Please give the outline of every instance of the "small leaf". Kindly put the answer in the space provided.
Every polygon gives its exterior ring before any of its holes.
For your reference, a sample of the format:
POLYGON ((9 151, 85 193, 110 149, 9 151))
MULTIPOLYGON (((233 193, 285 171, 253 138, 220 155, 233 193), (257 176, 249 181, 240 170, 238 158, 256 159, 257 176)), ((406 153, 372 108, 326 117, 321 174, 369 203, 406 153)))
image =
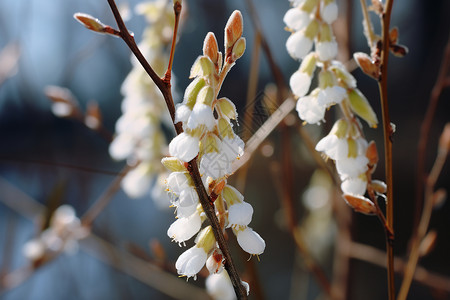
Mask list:
POLYGON ((356 62, 363 72, 373 78, 377 80, 379 79, 380 73, 379 67, 373 63, 370 57, 365 53, 359 52, 357 52, 353 54, 353 56, 356 62))
POLYGON ((399 32, 397 27, 394 27, 390 30, 389 35, 389 40, 390 44, 397 44, 399 35, 399 32))
POLYGON ((368 215, 372 215, 376 213, 376 208, 374 204, 368 199, 362 196, 345 194, 343 196, 348 205, 352 207, 356 212, 362 213, 368 215))
POLYGON ((404 57, 408 52, 409 51, 407 47, 403 45, 395 44, 390 44, 390 49, 393 54, 398 57, 404 57))

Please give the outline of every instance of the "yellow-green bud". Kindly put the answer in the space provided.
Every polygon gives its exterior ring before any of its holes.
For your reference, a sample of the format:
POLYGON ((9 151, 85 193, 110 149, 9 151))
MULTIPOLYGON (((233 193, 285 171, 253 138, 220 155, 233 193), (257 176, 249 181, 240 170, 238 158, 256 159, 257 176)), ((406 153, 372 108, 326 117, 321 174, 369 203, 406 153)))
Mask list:
POLYGON ((318 21, 314 19, 309 23, 309 24, 305 30, 305 31, 304 35, 308 38, 312 40, 315 38, 319 31, 319 26, 320 26, 318 21))
POLYGON ((332 87, 336 85, 335 78, 332 72, 323 69, 319 74, 319 87, 320 89, 324 89, 328 87, 332 87))
POLYGON ((185 91, 183 103, 184 103, 192 110, 197 98, 197 96, 200 90, 204 87, 206 83, 204 79, 200 77, 198 77, 189 84, 185 91))
POLYGON ((197 76, 203 77, 211 75, 215 70, 214 64, 208 56, 199 56, 191 67, 190 76, 189 78, 199 77, 197 76))
POLYGON ((207 85, 203 87, 198 94, 196 103, 203 104, 210 106, 211 106, 214 99, 214 89, 210 86, 207 85))
POLYGON ((354 139, 350 138, 347 139, 348 149, 348 158, 356 158, 358 155, 358 145, 354 139))
POLYGON ((334 134, 335 135, 340 139, 347 137, 349 125, 347 121, 344 119, 338 119, 340 120, 336 121, 331 130, 330 134, 334 134))
POLYGON ((354 112, 368 123, 370 127, 375 128, 377 127, 378 121, 376 115, 368 101, 364 95, 357 89, 353 89, 348 92, 348 97, 350 104, 351 108, 354 112))
POLYGON ((312 13, 312 11, 316 8, 318 4, 318 0, 306 0, 301 7, 301 10, 306 11, 304 12, 312 13))
POLYGON ((233 102, 227 98, 223 97, 225 98, 222 98, 218 99, 217 104, 217 106, 216 106, 222 115, 227 117, 230 119, 234 119, 234 121, 237 117, 236 107, 235 106, 233 102))
POLYGON ((315 70, 316 66, 316 61, 317 61, 315 52, 312 52, 306 56, 303 60, 300 66, 300 71, 309 75, 310 76, 312 76, 312 74, 315 70))
POLYGON ((219 118, 218 121, 218 125, 219 133, 222 138, 228 137, 229 139, 233 139, 234 137, 234 133, 230 124, 229 121, 224 118, 219 118))
POLYGON ((227 185, 223 188, 222 193, 222 195, 228 206, 229 206, 241 203, 243 202, 243 196, 234 188, 228 185, 227 185))
POLYGON ((319 41, 322 42, 328 42, 332 41, 333 35, 332 30, 330 25, 326 23, 322 23, 320 27, 320 32, 319 41))
POLYGON ((196 246, 204 249, 206 253, 210 252, 213 248, 216 242, 212 229, 210 225, 205 228, 197 235, 196 242, 196 246))
POLYGON ((233 47, 232 52, 232 60, 235 61, 241 57, 244 53, 246 48, 246 42, 245 38, 241 37, 241 38, 237 40, 233 47))
POLYGON ((184 164, 175 157, 166 157, 162 159, 161 162, 169 171, 174 172, 185 172, 186 170, 184 164))

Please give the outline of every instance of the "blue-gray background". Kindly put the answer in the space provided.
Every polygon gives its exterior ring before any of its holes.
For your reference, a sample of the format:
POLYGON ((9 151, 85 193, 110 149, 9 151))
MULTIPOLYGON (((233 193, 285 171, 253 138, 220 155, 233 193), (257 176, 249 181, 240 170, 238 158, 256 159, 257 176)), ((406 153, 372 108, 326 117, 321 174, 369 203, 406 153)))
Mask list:
MULTIPOLYGON (((118 172, 124 163, 110 160, 108 153, 108 144, 91 131, 74 121, 58 119, 51 114, 48 101, 43 92, 45 85, 59 85, 71 89, 84 108, 88 100, 94 99, 99 102, 106 127, 113 132, 115 120, 120 116, 120 85, 130 68, 129 51, 121 40, 91 33, 80 26, 71 16, 76 12, 85 12, 97 17, 107 24, 116 25, 105 1, 37 1, 16 0, 0 2, 0 48, 13 41, 20 45, 21 55, 17 73, 0 87, 0 176, 39 202, 48 203, 56 186, 64 184, 62 202, 72 204, 81 215, 114 178, 109 172, 118 172), (66 164, 91 168, 87 171, 66 167, 66 164)), ((392 25, 400 27, 400 42, 408 46, 411 52, 403 59, 390 57, 389 88, 392 121, 397 124, 394 147, 395 173, 397 255, 404 255, 411 228, 413 209, 417 136, 448 34, 450 6, 448 1, 395 1, 392 25)), ((41 269, 20 287, 0 295, 4 299, 167 299, 164 295, 109 267, 81 251, 76 256, 63 256, 41 269)), ((258 156, 251 169, 245 198, 256 209, 252 226, 266 239, 267 247, 257 266, 267 299, 287 299, 290 291, 297 283, 291 281, 295 258, 293 244, 287 233, 276 224, 274 213, 280 206, 270 177, 265 172, 268 162, 258 156)), ((244 106, 253 37, 253 30, 243 1, 191 1, 174 60, 174 70, 180 95, 188 83, 188 75, 191 64, 200 53, 203 38, 208 31, 215 32, 220 44, 223 39, 223 28, 230 13, 235 9, 243 11, 248 51, 231 72, 220 93, 235 101, 240 109, 244 106)), ((130 242, 147 250, 149 239, 160 239, 171 260, 175 260, 182 250, 170 241, 165 233, 173 218, 172 210, 159 210, 149 198, 129 200, 121 190, 94 224, 94 232, 123 248, 130 242)), ((17 268, 26 263, 21 253, 21 246, 37 232, 32 222, 0 203, 0 272, 17 268), (6 249, 13 252, 10 258, 5 254, 6 249)), ((256 5, 264 30, 277 62, 287 78, 299 65, 287 55, 284 45, 289 34, 283 30, 282 16, 289 7, 288 1, 256 0, 256 5)), ((351 265, 351 299, 385 299, 384 269, 354 261, 351 265)), ((448 253, 450 204, 446 204, 433 215, 431 227, 438 230, 437 248, 421 262, 431 270, 450 276, 448 253)), ((376 219, 359 215, 355 217, 354 239, 384 249, 383 233, 376 219)), ((432 128, 426 161, 428 168, 433 161, 440 130, 449 119, 449 94, 447 90, 442 96, 432 128)), ((368 51, 363 38, 359 2, 354 0, 351 51, 368 51)), ((315 165, 300 157, 295 160, 296 199, 300 196, 315 165)), ((379 115, 377 87, 374 81, 355 71, 359 87, 367 96, 379 115)), ((265 59, 261 58, 260 89, 273 80, 265 59)), ((144 24, 143 17, 134 17, 127 24, 139 39, 144 24)), ((422 299, 431 296, 426 288, 414 285, 412 299, 422 299)), ((448 172, 444 172, 437 186, 449 188, 450 184, 448 172)), ((368 137, 381 141, 381 131, 368 130, 368 137)), ((311 278, 309 299, 314 299, 316 287, 311 278)), ((379 165, 378 178, 382 178, 383 167, 379 165)), ((0 190, 0 198, 12 196, 0 190)), ((305 299, 296 295, 291 299, 305 299)), ((132 7, 138 1, 130 1, 132 7)), ((201 279, 196 284, 204 285, 201 279)))

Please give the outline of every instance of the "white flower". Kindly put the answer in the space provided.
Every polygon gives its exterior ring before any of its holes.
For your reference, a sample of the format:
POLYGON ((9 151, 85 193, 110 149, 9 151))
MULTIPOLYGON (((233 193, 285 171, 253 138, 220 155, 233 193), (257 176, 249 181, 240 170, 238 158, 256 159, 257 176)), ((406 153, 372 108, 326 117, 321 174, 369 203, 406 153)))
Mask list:
POLYGON ((169 176, 166 181, 167 187, 171 193, 175 194, 175 196, 179 196, 183 190, 190 187, 188 179, 186 176, 188 174, 185 172, 172 172, 169 176))
POLYGON ((283 20, 286 25, 287 26, 292 29, 296 31, 298 31, 302 29, 308 25, 310 21, 310 17, 308 13, 298 8, 294 7, 294 8, 289 9, 284 16, 283 20))
POLYGON ((318 42, 315 44, 317 52, 321 61, 326 61, 331 60, 336 57, 336 56, 338 52, 338 46, 336 40, 331 40, 333 41, 322 42, 318 42))
POLYGON ((169 152, 171 156, 174 156, 183 161, 188 162, 192 160, 198 154, 199 150, 199 139, 184 132, 177 136, 170 142, 169 147, 169 152))
POLYGON ((296 105, 296 109, 298 113, 300 118, 308 123, 313 124, 319 123, 319 122, 323 121, 326 108, 325 106, 318 103, 317 97, 313 96, 304 96, 306 97, 301 97, 298 101, 296 105))
POLYGON ((187 127, 191 129, 194 129, 203 124, 206 126, 209 131, 212 131, 214 127, 215 123, 215 119, 212 110, 211 106, 204 104, 200 103, 196 103, 190 115, 187 123, 187 127))
POLYGON ((210 152, 203 155, 201 159, 200 166, 200 173, 203 175, 208 176, 214 179, 217 179, 231 173, 231 164, 229 160, 226 155, 221 152, 220 153, 214 152, 210 152))
POLYGON ((177 219, 174 223, 172 223, 167 232, 167 234, 174 242, 181 243, 186 241, 193 237, 201 228, 201 216, 196 212, 189 216, 189 217, 177 219))
POLYGON ((238 136, 236 135, 235 134, 233 139, 231 139, 227 137, 223 138, 222 143, 221 153, 227 158, 229 162, 232 162, 237 158, 243 155, 244 154, 244 150, 245 144, 242 139, 238 136))
POLYGON ((338 16, 338 7, 335 1, 332 2, 327 4, 323 4, 321 8, 321 14, 322 18, 326 23, 330 24, 336 20, 338 16))
POLYGON ((182 253, 179 257, 176 262, 175 266, 177 270, 178 274, 189 277, 187 278, 194 277, 196 280, 196 275, 202 268, 204 266, 207 259, 207 254, 204 249, 195 246, 182 253))
POLYGON ((245 202, 241 202, 230 206, 228 209, 228 215, 229 227, 244 226, 246 226, 251 222, 253 213, 253 208, 249 203, 245 202))
POLYGON ((145 163, 142 163, 127 173, 123 179, 121 184, 124 190, 130 197, 135 198, 141 197, 148 193, 150 189, 151 181, 153 174, 149 171, 151 170, 149 165, 145 163))
POLYGON ((310 51, 312 49, 313 41, 309 38, 304 35, 303 31, 297 31, 289 36, 286 43, 286 47, 289 54, 294 58, 301 59, 305 57, 310 51))
POLYGON ((334 134, 329 134, 320 140, 317 144, 315 148, 318 152, 323 152, 329 157, 334 160, 338 160, 344 158, 348 156, 348 143, 346 138, 339 138, 334 134))
POLYGON ((241 248, 248 253, 254 255, 259 255, 263 253, 265 248, 265 242, 258 233, 256 233, 253 229, 249 227, 241 228, 237 230, 233 230, 233 231, 237 237, 237 240, 241 248))
POLYGON ((294 72, 290 78, 290 87, 294 94, 298 97, 303 97, 308 91, 310 87, 311 83, 311 76, 306 73, 299 70, 295 72, 294 72))
POLYGON ((125 159, 130 156, 133 153, 135 145, 135 141, 134 137, 130 134, 124 133, 117 135, 112 142, 109 147, 109 152, 112 158, 117 160, 121 160, 125 159))
POLYGON ((367 157, 363 156, 358 156, 356 157, 347 157, 336 160, 336 167, 339 174, 343 176, 353 177, 357 177, 361 174, 366 172, 368 167, 367 168, 368 161, 367 157))
POLYGON ((348 177, 343 180, 341 184, 342 193, 354 195, 359 195, 363 196, 365 193, 367 185, 367 180, 364 180, 359 176, 355 178, 353 177, 348 177))
POLYGON ((207 277, 206 282, 206 288, 209 295, 215 300, 236 300, 236 295, 232 284, 228 274, 226 270, 222 272, 217 274, 212 274, 207 277))
POLYGON ((192 111, 187 105, 183 104, 179 104, 176 106, 175 119, 174 123, 183 122, 183 123, 188 121, 190 114, 191 116, 192 111))
POLYGON ((347 94, 346 90, 343 88, 339 86, 334 86, 330 87, 326 87, 325 89, 321 89, 318 94, 317 99, 318 103, 321 105, 329 106, 335 104, 335 103, 339 103, 344 99, 346 98, 347 94))

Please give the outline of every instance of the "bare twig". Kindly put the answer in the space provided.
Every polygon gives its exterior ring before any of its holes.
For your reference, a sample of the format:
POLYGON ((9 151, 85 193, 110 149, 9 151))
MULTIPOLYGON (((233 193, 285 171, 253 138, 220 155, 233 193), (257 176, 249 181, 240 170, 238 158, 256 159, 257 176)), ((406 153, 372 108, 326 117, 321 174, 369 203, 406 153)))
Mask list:
POLYGON ((389 47, 389 31, 393 0, 386 0, 381 22, 382 28, 382 47, 380 71, 380 79, 378 82, 382 112, 384 139, 385 169, 385 173, 387 188, 386 221, 387 227, 392 234, 386 231, 386 241, 388 266, 387 270, 388 276, 388 292, 390 300, 395 300, 394 265, 393 245, 394 241, 393 212, 394 207, 393 186, 393 174, 392 151, 392 138, 393 130, 391 124, 389 112, 387 86, 389 47))
POLYGON ((444 51, 444 52, 440 66, 439 74, 431 91, 427 110, 423 121, 421 125, 418 146, 417 160, 416 189, 415 193, 416 199, 415 198, 416 211, 414 219, 414 227, 415 229, 419 221, 423 198, 425 173, 425 161, 428 142, 429 134, 436 110, 439 99, 442 92, 446 87, 446 79, 450 66, 450 36, 444 51))
POLYGON ((405 300, 407 297, 420 255, 420 246, 427 232, 434 204, 434 193, 433 193, 436 182, 448 156, 448 148, 444 147, 438 151, 438 154, 430 174, 427 179, 425 190, 424 208, 422 214, 417 230, 412 240, 410 253, 406 268, 405 269, 405 273, 399 293, 398 300, 405 300))

